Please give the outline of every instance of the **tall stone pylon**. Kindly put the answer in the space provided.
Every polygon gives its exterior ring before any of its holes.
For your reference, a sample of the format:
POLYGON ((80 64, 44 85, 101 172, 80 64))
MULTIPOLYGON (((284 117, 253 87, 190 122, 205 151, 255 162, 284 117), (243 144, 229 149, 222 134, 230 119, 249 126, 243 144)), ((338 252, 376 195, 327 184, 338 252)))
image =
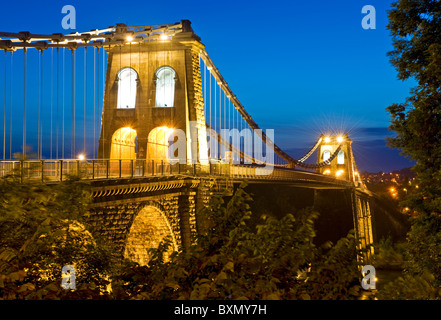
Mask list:
POLYGON ((171 157, 168 149, 169 145, 179 141, 182 147, 173 154, 181 159, 184 151, 187 163, 208 163, 207 139, 199 55, 204 47, 199 38, 192 30, 190 21, 183 20, 173 25, 143 27, 142 32, 138 31, 139 27, 129 27, 123 24, 118 24, 115 31, 115 38, 120 39, 121 45, 104 46, 108 54, 104 99, 98 154, 99 159, 140 159, 167 160, 171 157), (147 35, 142 37, 141 33, 147 35))

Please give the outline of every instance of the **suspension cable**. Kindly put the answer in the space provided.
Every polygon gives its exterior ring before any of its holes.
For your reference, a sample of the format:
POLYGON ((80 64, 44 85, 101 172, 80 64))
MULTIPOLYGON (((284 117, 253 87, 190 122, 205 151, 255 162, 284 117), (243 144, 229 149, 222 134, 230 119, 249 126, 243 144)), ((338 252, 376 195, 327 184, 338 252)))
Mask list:
MULTIPOLYGON (((50 159, 53 159, 53 48, 51 48, 51 70, 50 74, 51 74, 50 86, 51 90, 50 109, 50 159)), ((57 158, 58 154, 56 157, 57 158)))
MULTIPOLYGON (((58 160, 59 154, 59 48, 57 48, 57 66, 56 71, 57 75, 56 78, 57 84, 56 89, 57 87, 56 100, 57 100, 56 103, 56 157, 58 160)), ((51 136, 52 134, 52 126, 51 128, 51 136)))
POLYGON ((75 157, 76 150, 75 149, 75 123, 76 125, 75 116, 75 64, 76 52, 73 48, 72 51, 72 111, 71 130, 72 134, 71 139, 72 143, 71 144, 71 158, 74 159, 75 157))
POLYGON ((62 62, 63 65, 62 70, 62 157, 64 160, 65 154, 65 48, 63 48, 63 50, 62 57, 63 55, 62 62))
POLYGON ((93 149, 92 156, 95 160, 96 137, 96 47, 94 47, 93 50, 93 89, 94 87, 93 94, 93 149))
POLYGON ((40 104, 40 109, 39 116, 40 114, 39 123, 39 135, 38 140, 39 150, 38 159, 42 159, 42 151, 43 147, 42 142, 43 120, 43 50, 40 50, 40 56, 39 54, 40 64, 40 79, 39 83, 40 89, 40 101, 39 106, 40 104))
POLYGON ((84 125, 83 132, 84 130, 83 145, 83 153, 86 154, 86 117, 87 99, 87 47, 84 47, 84 125))
POLYGON ((6 85, 7 79, 7 52, 5 48, 4 53, 4 100, 4 104, 3 123, 3 160, 7 159, 6 158, 5 155, 6 157, 6 103, 7 87, 7 83, 6 85))
POLYGON ((25 47, 24 49, 24 66, 23 70, 24 74, 24 78, 23 83, 24 81, 23 90, 24 91, 23 98, 23 140, 22 144, 23 152, 23 158, 27 157, 26 156, 26 85, 27 65, 27 51, 25 47))
POLYGON ((9 159, 12 160, 12 126, 13 122, 12 119, 13 117, 12 112, 13 94, 12 96, 13 88, 13 51, 10 51, 10 97, 10 126, 9 141, 10 139, 9 146, 9 159))

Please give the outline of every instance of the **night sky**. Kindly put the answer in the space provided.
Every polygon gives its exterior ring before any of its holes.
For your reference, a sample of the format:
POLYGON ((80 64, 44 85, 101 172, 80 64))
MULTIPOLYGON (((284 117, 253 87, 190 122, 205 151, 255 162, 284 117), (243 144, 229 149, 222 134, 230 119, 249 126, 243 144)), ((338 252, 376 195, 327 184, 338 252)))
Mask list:
POLYGON ((392 49, 392 42, 387 29, 387 12, 392 1, 381 0, 293 1, 244 1, 238 0, 204 1, 137 1, 48 0, 44 1, 9 1, 2 4, 0 30, 9 32, 30 31, 34 33, 61 33, 80 32, 104 28, 121 23, 136 25, 167 24, 186 19, 191 20, 193 29, 201 38, 211 58, 235 94, 261 128, 275 129, 275 143, 298 159, 314 144, 320 133, 347 132, 353 141, 354 154, 360 171, 388 171, 412 166, 411 162, 399 155, 399 151, 386 148, 385 137, 394 134, 388 130, 389 116, 385 108, 394 103, 404 102, 414 83, 399 81, 386 53, 392 49), (65 31, 61 25, 63 5, 74 5, 76 12, 76 30, 65 31), (361 23, 364 16, 361 11, 364 5, 373 5, 376 10, 376 30, 363 30, 361 23))

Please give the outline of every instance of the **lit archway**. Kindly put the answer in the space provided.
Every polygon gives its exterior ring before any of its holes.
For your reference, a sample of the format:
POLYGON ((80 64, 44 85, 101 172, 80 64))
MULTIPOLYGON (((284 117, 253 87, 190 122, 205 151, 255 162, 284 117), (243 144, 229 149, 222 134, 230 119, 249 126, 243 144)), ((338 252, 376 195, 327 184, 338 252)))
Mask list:
POLYGON ((112 137, 111 150, 110 155, 110 159, 136 159, 136 138, 137 134, 135 130, 129 127, 124 127, 115 131, 112 137))
POLYGON ((164 126, 155 128, 150 132, 148 137, 147 154, 148 159, 157 160, 169 160, 169 140, 170 136, 173 132, 173 129, 164 126))
POLYGON ((171 245, 165 254, 164 258, 165 262, 173 252, 178 250, 178 248, 173 231, 164 213, 155 207, 151 206, 147 206, 140 211, 135 218, 132 224, 126 239, 126 244, 124 253, 124 257, 140 264, 141 265, 147 265, 151 258, 148 250, 152 248, 157 248, 158 246, 165 237, 169 237, 171 240, 171 245))

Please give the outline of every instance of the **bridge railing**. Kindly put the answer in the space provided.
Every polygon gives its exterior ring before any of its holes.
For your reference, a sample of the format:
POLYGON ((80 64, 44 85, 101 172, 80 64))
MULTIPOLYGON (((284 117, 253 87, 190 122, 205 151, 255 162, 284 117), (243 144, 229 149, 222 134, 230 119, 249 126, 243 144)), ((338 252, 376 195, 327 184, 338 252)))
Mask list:
POLYGON ((301 180, 323 182, 331 182, 335 184, 347 185, 348 181, 338 179, 323 175, 273 166, 262 166, 224 163, 220 161, 209 161, 209 166, 203 166, 199 164, 180 164, 176 161, 170 161, 159 159, 99 159, 89 160, 67 159, 58 159, 56 160, 32 160, 0 161, 0 177, 15 176, 22 180, 61 181, 65 180, 71 175, 78 175, 82 178, 91 180, 157 176, 176 175, 199 176, 216 176, 229 179, 288 180, 301 180))
POLYGON ((26 179, 46 181, 61 181, 66 180, 69 175, 78 175, 85 179, 108 179, 138 177, 167 175, 186 174, 196 174, 194 166, 182 165, 176 162, 157 159, 142 160, 132 159, 106 159, 88 160, 66 159, 48 160, 0 161, 0 177, 11 176, 19 177, 21 180, 26 179))

